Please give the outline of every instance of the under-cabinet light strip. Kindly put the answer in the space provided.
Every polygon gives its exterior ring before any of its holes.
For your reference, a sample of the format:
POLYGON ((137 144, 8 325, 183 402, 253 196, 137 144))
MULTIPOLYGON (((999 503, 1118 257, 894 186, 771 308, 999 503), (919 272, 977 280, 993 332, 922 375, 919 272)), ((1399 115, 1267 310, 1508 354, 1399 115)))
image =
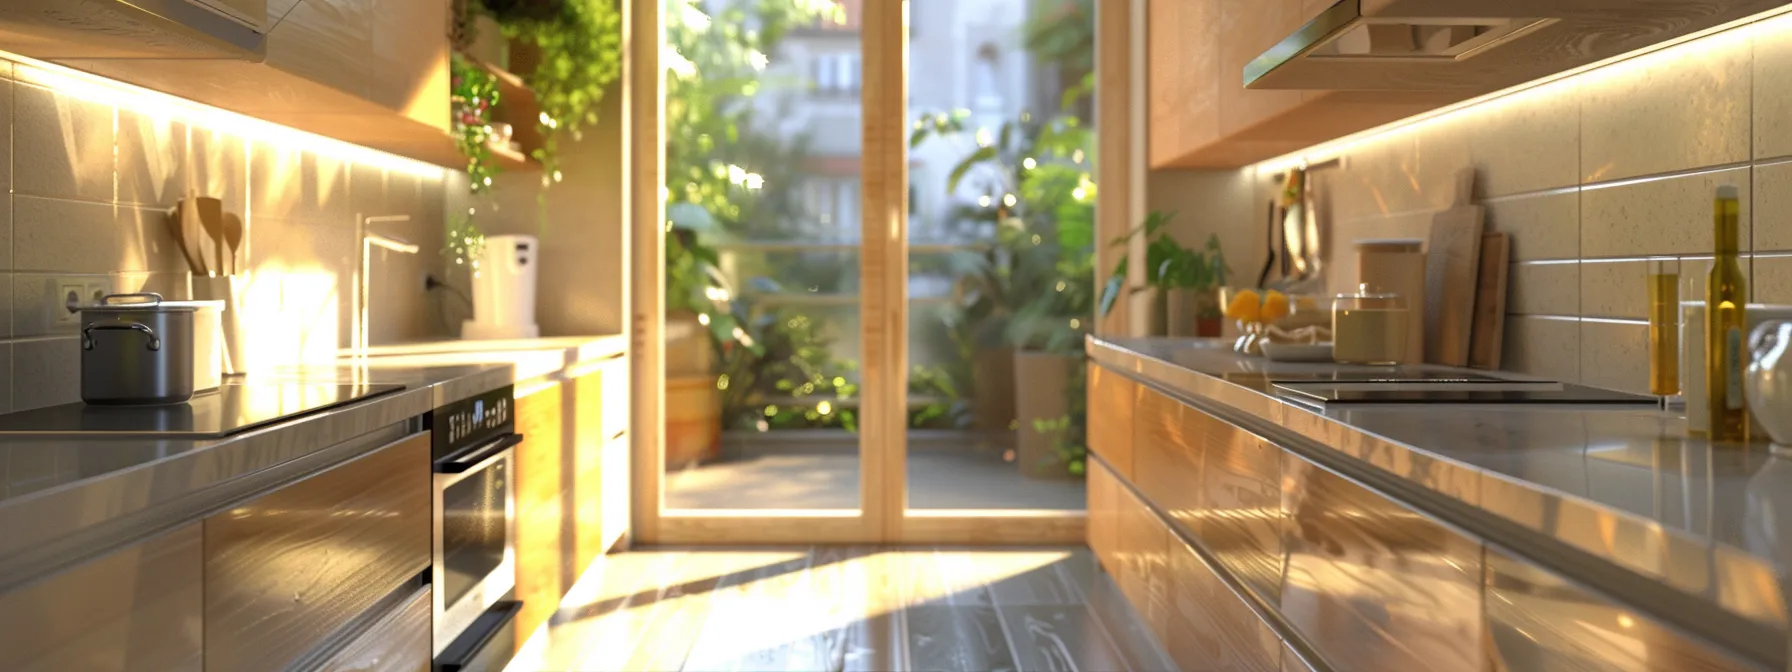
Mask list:
POLYGON ((20 82, 41 86, 81 100, 118 107, 150 118, 180 121, 194 128, 229 133, 250 141, 309 151, 345 161, 372 166, 425 178, 442 179, 448 170, 436 165, 297 129, 67 67, 0 50, 0 58, 16 63, 14 78, 20 82))

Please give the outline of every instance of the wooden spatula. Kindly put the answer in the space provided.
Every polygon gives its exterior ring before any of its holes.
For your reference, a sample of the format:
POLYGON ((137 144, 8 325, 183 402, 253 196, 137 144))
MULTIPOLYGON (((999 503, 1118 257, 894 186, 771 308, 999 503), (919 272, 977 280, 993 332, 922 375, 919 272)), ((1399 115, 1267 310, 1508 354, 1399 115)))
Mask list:
POLYGON ((200 262, 195 257, 184 236, 182 224, 184 213, 184 199, 171 211, 166 223, 173 241, 189 265, 190 270, 196 273, 200 273, 200 262))

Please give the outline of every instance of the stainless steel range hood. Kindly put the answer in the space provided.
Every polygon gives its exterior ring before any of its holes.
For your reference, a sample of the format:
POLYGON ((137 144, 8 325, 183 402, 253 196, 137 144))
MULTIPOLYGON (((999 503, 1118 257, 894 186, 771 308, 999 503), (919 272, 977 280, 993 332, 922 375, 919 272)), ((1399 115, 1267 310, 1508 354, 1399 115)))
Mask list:
POLYGON ((245 3, 219 2, 218 6, 198 0, 0 0, 0 49, 35 58, 153 58, 218 59, 260 62, 265 56, 265 34, 245 20, 228 15, 221 8, 245 3))
POLYGON ((1629 0, 1340 0, 1245 66, 1242 80, 1248 89, 1490 91, 1608 58, 1746 17, 1785 4, 1784 0, 1711 0, 1707 2, 1640 2, 1629 0))

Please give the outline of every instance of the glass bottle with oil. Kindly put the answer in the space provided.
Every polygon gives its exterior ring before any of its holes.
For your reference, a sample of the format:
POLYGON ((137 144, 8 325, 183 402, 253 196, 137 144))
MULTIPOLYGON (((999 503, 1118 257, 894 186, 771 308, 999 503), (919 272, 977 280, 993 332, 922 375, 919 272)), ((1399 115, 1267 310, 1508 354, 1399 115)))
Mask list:
POLYGON ((1709 436, 1714 441, 1746 441, 1750 422, 1743 392, 1743 375, 1746 323, 1747 287, 1739 262, 1739 195, 1736 186, 1724 185, 1717 188, 1714 203, 1714 230, 1715 256, 1706 287, 1706 331, 1705 335, 1706 403, 1709 410, 1709 436))
POLYGON ((1676 257, 1647 259, 1646 283, 1649 295, 1649 347, 1650 359, 1649 382, 1651 394, 1661 397, 1665 407, 1671 397, 1680 393, 1680 307, 1679 302, 1680 262, 1676 257))

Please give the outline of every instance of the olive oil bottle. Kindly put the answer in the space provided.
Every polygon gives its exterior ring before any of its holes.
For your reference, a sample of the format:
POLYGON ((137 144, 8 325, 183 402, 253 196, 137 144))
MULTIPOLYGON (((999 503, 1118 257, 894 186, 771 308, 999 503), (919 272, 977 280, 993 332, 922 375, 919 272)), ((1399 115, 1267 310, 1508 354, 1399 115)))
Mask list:
POLYGON ((1739 264, 1739 208, 1738 189, 1730 184, 1717 187, 1714 203, 1714 234, 1715 256, 1706 287, 1706 388, 1710 422, 1709 436, 1714 441, 1746 441, 1750 422, 1743 394, 1747 292, 1746 281, 1739 264))

